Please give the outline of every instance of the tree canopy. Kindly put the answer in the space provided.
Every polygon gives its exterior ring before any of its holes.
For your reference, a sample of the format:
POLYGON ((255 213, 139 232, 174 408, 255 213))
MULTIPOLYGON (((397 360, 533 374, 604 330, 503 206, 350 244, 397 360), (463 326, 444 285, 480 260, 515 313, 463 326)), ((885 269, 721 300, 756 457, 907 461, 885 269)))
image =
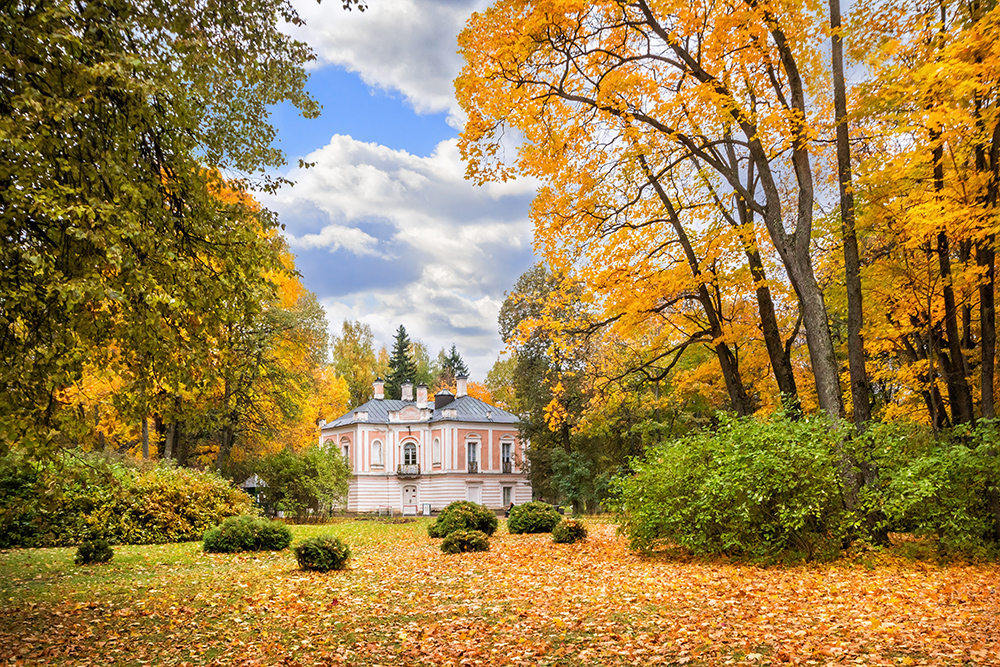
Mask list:
POLYGON ((64 412, 65 389, 81 378, 87 363, 103 350, 119 359, 134 389, 136 414, 146 414, 161 389, 189 382, 192 365, 206 365, 234 318, 256 317, 275 290, 270 277, 286 271, 275 232, 276 221, 243 193, 251 177, 266 188, 275 186, 263 170, 282 164, 282 154, 271 146, 275 131, 267 122, 267 107, 286 100, 311 117, 319 108, 305 93, 303 65, 313 57, 308 48, 281 32, 281 23, 300 21, 289 1, 266 0, 248 5, 209 3, 180 4, 163 0, 41 0, 10 5, 0 17, 0 202, 0 356, 0 448, 16 443, 41 453, 81 430, 83 420, 64 412))

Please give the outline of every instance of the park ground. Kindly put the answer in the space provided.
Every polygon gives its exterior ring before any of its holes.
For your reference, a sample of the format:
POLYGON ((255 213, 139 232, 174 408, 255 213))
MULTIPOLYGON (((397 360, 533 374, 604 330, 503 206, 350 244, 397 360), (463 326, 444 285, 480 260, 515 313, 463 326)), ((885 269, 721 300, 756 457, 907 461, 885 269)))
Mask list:
POLYGON ((339 534, 355 551, 348 570, 322 574, 299 571, 292 552, 226 555, 202 553, 200 543, 119 547, 111 564, 75 567, 73 548, 0 551, 0 665, 43 664, 74 665, 560 665, 1000 665, 1000 566, 959 564, 904 557, 899 550, 857 552, 836 563, 766 568, 668 555, 645 558, 630 551, 611 524, 590 520, 590 537, 580 545, 554 545, 549 535, 509 535, 502 524, 486 553, 445 555, 426 534, 426 521, 401 524, 347 521, 330 525, 293 527, 296 540, 319 534, 339 534))

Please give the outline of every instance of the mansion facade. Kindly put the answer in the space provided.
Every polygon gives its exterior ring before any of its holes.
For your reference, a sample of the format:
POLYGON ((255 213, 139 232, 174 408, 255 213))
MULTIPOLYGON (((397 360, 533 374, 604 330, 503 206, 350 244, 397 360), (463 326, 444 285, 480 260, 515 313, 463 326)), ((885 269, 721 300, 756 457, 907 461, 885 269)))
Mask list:
POLYGON ((520 464, 526 459, 518 434, 518 418, 513 414, 468 395, 466 389, 466 378, 459 376, 455 396, 447 391, 440 392, 429 402, 426 385, 418 385, 414 400, 412 383, 404 383, 399 400, 385 398, 383 381, 375 381, 375 397, 333 421, 320 423, 320 442, 343 453, 353 471, 346 510, 350 512, 391 511, 395 513, 412 514, 436 512, 454 500, 470 500, 494 510, 531 501, 533 492, 520 464))

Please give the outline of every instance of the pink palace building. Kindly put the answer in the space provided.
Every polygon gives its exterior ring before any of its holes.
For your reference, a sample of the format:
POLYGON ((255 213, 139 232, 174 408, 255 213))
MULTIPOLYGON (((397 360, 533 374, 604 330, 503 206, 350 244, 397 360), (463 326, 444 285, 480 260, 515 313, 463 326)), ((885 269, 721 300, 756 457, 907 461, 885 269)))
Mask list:
POLYGON ((436 512, 454 500, 470 500, 495 510, 532 500, 532 490, 521 465, 524 460, 523 445, 518 438, 518 418, 513 414, 468 395, 466 391, 467 378, 458 376, 456 396, 447 391, 440 392, 429 403, 427 385, 417 385, 414 401, 412 383, 403 383, 400 400, 385 398, 383 381, 376 379, 374 398, 331 422, 320 422, 320 442, 339 448, 353 469, 346 510, 350 512, 391 511, 395 513, 412 514, 436 512))

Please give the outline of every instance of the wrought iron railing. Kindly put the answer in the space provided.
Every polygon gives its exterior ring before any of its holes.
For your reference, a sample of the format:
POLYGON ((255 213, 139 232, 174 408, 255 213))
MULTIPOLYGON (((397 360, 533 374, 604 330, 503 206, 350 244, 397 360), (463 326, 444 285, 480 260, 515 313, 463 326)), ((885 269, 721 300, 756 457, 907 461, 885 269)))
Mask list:
POLYGON ((478 461, 468 461, 468 473, 479 473, 479 468, 478 461))
POLYGON ((398 464, 397 469, 397 476, 407 477, 412 476, 420 476, 420 464, 398 464))
POLYGON ((513 469, 513 464, 512 460, 508 459, 502 461, 502 473, 507 474, 512 473, 513 469))

